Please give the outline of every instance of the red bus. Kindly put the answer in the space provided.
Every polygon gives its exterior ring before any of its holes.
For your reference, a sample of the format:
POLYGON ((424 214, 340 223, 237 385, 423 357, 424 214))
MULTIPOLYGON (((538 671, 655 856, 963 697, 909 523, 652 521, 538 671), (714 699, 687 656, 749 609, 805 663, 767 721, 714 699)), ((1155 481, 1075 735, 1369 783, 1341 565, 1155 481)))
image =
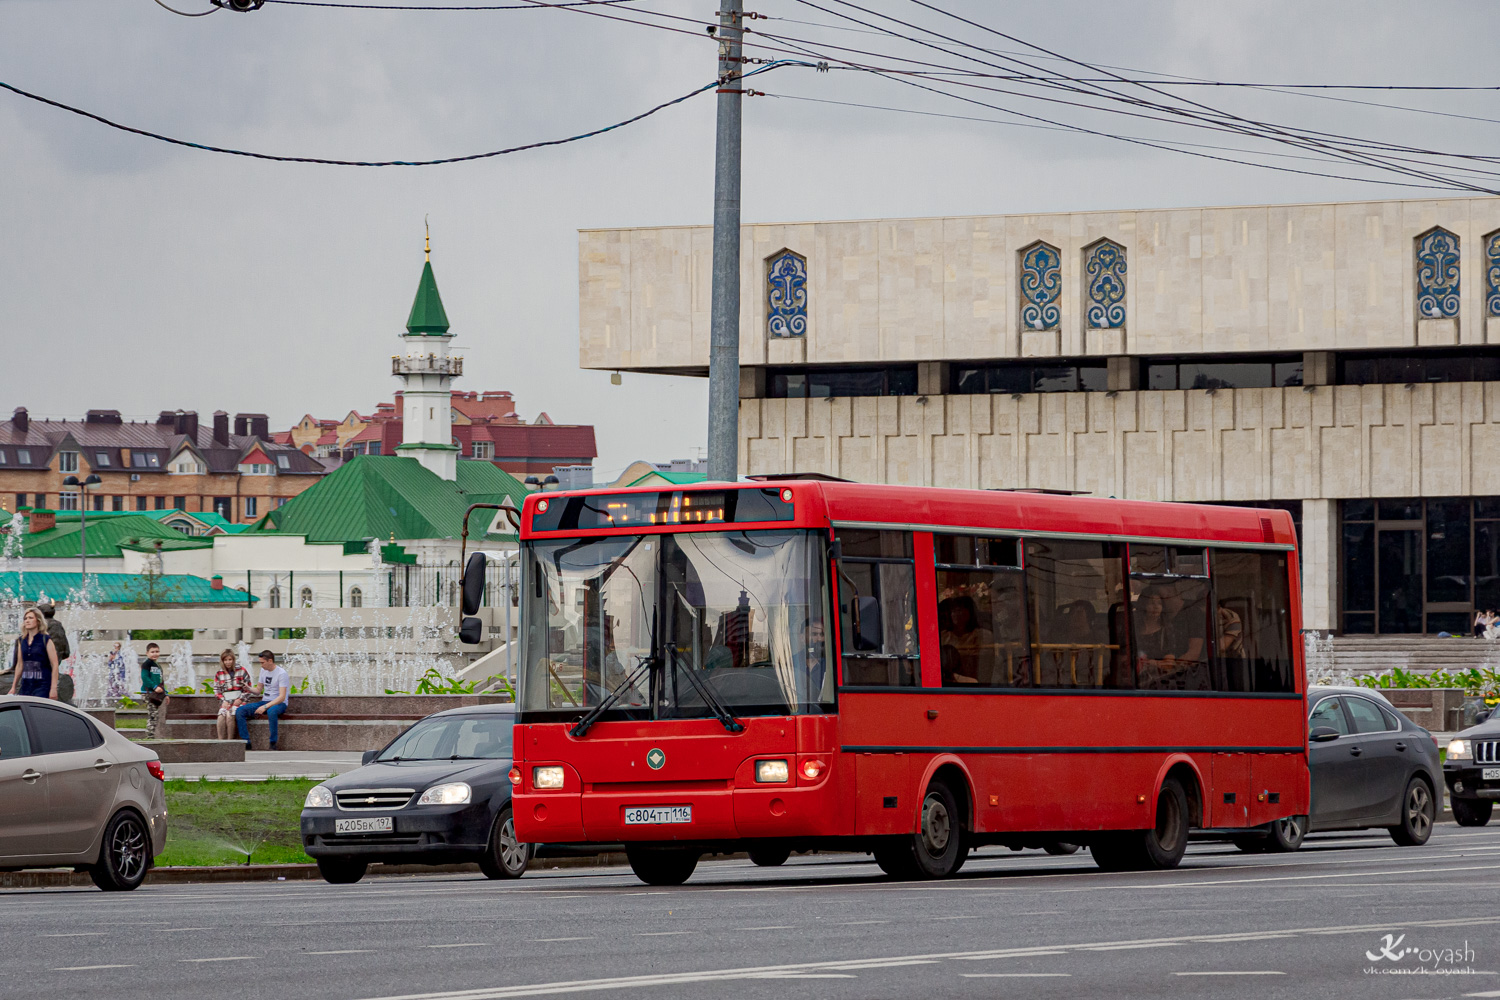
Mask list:
POLYGON ((705 853, 745 851, 760 865, 809 849, 865 851, 895 877, 936 878, 954 873, 976 845, 1087 845, 1100 867, 1114 870, 1174 867, 1192 830, 1252 831, 1309 812, 1296 535, 1286 512, 1017 492, 898 487, 803 479, 656 489, 533 494, 522 508, 523 628, 513 780, 517 835, 527 842, 624 842, 636 876, 651 884, 681 884, 705 853))

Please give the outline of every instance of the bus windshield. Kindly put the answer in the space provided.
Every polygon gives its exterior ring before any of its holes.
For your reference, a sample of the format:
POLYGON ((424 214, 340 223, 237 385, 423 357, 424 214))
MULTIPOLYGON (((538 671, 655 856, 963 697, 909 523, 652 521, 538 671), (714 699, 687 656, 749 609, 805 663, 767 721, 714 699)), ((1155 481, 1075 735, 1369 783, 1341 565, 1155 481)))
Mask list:
POLYGON ((521 711, 579 715, 612 698, 606 718, 648 719, 712 717, 712 699, 733 715, 783 715, 831 710, 834 684, 825 619, 826 550, 822 539, 810 532, 790 530, 744 530, 613 536, 535 541, 527 544, 525 634, 519 697, 521 711))

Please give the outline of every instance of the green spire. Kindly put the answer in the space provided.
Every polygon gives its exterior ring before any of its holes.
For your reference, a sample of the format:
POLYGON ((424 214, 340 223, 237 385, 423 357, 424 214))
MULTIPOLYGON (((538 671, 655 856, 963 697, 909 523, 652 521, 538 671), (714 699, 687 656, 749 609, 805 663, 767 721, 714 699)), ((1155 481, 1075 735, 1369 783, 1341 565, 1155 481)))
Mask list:
POLYGON ((443 306, 429 259, 425 264, 407 324, 408 333, 437 336, 446 336, 450 325, 443 306))

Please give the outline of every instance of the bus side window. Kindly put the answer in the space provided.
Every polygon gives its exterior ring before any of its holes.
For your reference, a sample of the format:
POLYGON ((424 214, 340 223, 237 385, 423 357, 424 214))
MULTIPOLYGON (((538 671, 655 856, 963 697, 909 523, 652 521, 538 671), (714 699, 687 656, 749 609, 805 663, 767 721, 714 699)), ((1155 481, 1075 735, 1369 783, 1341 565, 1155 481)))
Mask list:
POLYGON ((1116 542, 1033 539, 1025 542, 1025 578, 1031 624, 1032 680, 1033 686, 1070 688, 1133 687, 1127 644, 1123 547, 1116 542))
POLYGON ((1215 549, 1211 552, 1215 602, 1215 687, 1219 690, 1244 693, 1286 693, 1296 690, 1290 643, 1288 553, 1281 551, 1215 549))
POLYGON ((1031 652, 1017 539, 935 534, 934 540, 943 687, 1011 687, 1032 685, 1031 652))
POLYGON ((911 533, 842 528, 836 535, 840 543, 838 592, 844 684, 854 686, 916 686, 920 683, 915 578, 911 533))

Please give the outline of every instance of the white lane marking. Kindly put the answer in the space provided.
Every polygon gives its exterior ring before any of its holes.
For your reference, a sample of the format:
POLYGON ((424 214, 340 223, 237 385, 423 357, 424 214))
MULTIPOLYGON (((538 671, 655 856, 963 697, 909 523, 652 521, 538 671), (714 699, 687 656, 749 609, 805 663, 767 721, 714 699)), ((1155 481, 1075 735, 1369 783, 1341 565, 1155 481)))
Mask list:
POLYGON ((1196 976, 1281 976, 1287 973, 1273 970, 1217 970, 1213 971, 1176 971, 1172 975, 1185 977, 1196 976))
POLYGON ((1067 973, 967 973, 960 975, 964 978, 1057 978, 1072 977, 1067 973))
POLYGON ((886 924, 891 922, 888 920, 861 920, 859 921, 852 921, 834 922, 832 926, 850 926, 869 925, 886 924))
POLYGON ((163 928, 158 931, 162 933, 185 932, 193 932, 213 930, 217 928, 203 927, 177 927, 175 928, 163 928))
POLYGON ((639 932, 634 936, 667 936, 686 935, 694 932, 689 931, 670 931, 668 932, 639 932))
POLYGON ((537 943, 546 943, 569 942, 589 940, 595 939, 595 936, 581 936, 577 937, 564 937, 541 939, 532 939, 537 943))
POLYGON ((200 963, 223 962, 246 960, 253 960, 256 956, 222 956, 218 957, 213 957, 182 959, 177 960, 180 963, 200 963))
POLYGON ((374 953, 373 949, 350 949, 348 950, 334 950, 306 952, 305 954, 312 956, 342 955, 351 954, 374 953))
POLYGON ((472 947, 489 947, 491 943, 485 942, 471 942, 467 943, 455 943, 435 944, 424 946, 430 949, 463 948, 472 947))
POLYGON ((858 977, 851 974, 841 973, 767 973, 754 978, 773 979, 796 979, 800 980, 817 979, 853 979, 858 977))
POLYGON ((918 958, 916 959, 878 960, 851 963, 845 962, 830 966, 832 968, 843 970, 880 969, 907 966, 939 964, 937 959, 918 958))
POLYGON ((96 965, 65 967, 54 968, 52 971, 86 971, 116 969, 130 968, 137 967, 132 964, 104 964, 100 965, 96 965))
POLYGON ((957 920, 982 919, 977 916, 971 916, 950 915, 946 916, 930 917, 926 919, 937 921, 938 920, 957 920))
POLYGON ((65 938, 89 936, 103 936, 109 932, 73 932, 69 933, 52 933, 40 935, 45 938, 65 938))
POLYGON ((1092 951, 1112 951, 1177 946, 1184 942, 1150 941, 1151 942, 1126 943, 1091 946, 1083 946, 1081 950, 1092 951))
POLYGON ((1465 997, 1500 997, 1500 990, 1493 991, 1477 992, 1464 994, 1465 997))
POLYGON ((731 928, 731 930, 752 932, 755 931, 765 931, 787 929, 794 929, 796 925, 769 925, 765 926, 731 928))
POLYGON ((1098 891, 1110 889, 1134 889, 1197 888, 1201 887, 1312 880, 1432 873, 1442 873, 1500 869, 1500 865, 1477 866, 1434 868, 1402 869, 1374 872, 1349 872, 1284 876, 1275 876, 1149 884, 1133 883, 1129 885, 1097 885, 1081 889, 1072 889, 1063 891, 1098 891))

